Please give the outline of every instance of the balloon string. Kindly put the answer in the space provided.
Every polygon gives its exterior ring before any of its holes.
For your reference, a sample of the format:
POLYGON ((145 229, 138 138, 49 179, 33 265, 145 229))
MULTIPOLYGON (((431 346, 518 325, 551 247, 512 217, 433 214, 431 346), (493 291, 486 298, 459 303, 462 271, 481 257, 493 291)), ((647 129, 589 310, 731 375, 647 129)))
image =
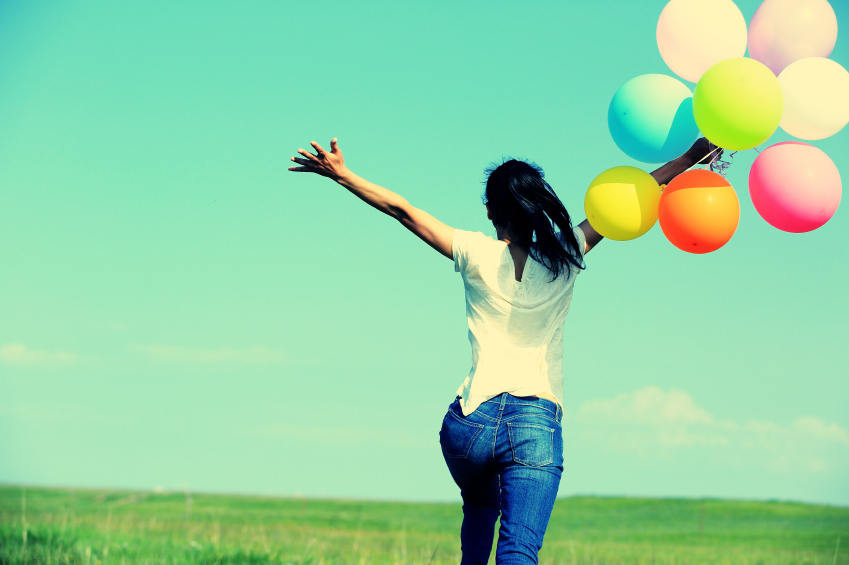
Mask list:
POLYGON ((725 177, 727 174, 727 169, 732 165, 734 156, 737 151, 732 151, 728 156, 730 160, 725 161, 718 157, 711 161, 711 163, 709 164, 711 171, 715 172, 725 177))
MULTIPOLYGON (((696 162, 699 163, 708 157, 712 156, 715 153, 722 150, 723 149, 715 145, 715 148, 703 157, 696 162)), ((713 157, 708 163, 704 164, 704 168, 709 166, 715 161, 716 157, 713 157)))
POLYGON ((714 150, 713 150, 707 155, 713 155, 707 166, 710 167, 712 171, 714 162, 716 162, 719 157, 718 151, 721 151, 721 147, 715 146, 714 150), (718 153, 715 156, 714 153, 718 153))
MULTIPOLYGON (((733 159, 737 151, 733 151, 728 154, 729 160, 727 161, 722 160, 717 151, 722 151, 722 148, 715 146, 715 148, 697 162, 700 162, 706 158, 712 156, 710 160, 703 168, 709 168, 711 171, 716 172, 724 177, 727 175, 727 170, 733 163, 733 159)), ((758 154, 762 153, 757 147, 753 147, 758 154)))

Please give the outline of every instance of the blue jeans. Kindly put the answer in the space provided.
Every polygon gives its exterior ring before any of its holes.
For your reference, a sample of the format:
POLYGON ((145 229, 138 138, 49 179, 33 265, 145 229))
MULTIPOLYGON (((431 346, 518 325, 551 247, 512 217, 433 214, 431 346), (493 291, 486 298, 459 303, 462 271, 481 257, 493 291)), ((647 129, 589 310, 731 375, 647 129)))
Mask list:
POLYGON ((536 564, 558 489, 563 469, 562 409, 555 402, 535 397, 518 397, 502 393, 479 406, 471 415, 463 416, 458 397, 450 406, 443 420, 440 436, 442 451, 450 473, 461 490, 464 516, 461 531, 462 565, 486 564, 491 553, 495 521, 501 516, 496 555, 496 564, 536 564))

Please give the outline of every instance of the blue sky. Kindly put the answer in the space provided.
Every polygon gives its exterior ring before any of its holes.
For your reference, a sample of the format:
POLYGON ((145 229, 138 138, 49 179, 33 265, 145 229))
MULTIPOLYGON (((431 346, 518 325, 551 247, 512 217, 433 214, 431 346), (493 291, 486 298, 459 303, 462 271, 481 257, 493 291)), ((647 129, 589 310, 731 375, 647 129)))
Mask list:
MULTIPOLYGON (((404 500, 460 500, 437 446, 441 418, 470 367, 462 283, 452 264, 398 225, 326 179, 286 172, 296 149, 337 136, 349 167, 455 227, 495 235, 480 199, 482 169, 505 154, 539 163, 576 222, 583 220, 583 195, 594 176, 618 164, 648 167, 625 156, 611 140, 606 123, 609 101, 622 83, 643 73, 671 74, 658 53, 654 30, 665 1, 526 2, 448 3, 333 2, 292 8, 282 3, 108 3, 4 2, 0 9, 0 481, 7 483, 176 489, 404 500)), ((759 218, 748 195, 747 176, 755 151, 738 152, 728 177, 741 199, 741 223, 732 241, 715 253, 695 257, 668 244, 658 226, 632 242, 605 241, 587 257, 588 270, 580 275, 564 333, 565 467, 560 493, 773 498, 849 505, 849 351, 847 341, 849 221, 842 206, 827 225, 806 235, 780 232, 759 218)), ((849 175, 849 130, 814 143, 849 175)), ((841 32, 831 59, 849 67, 849 37, 841 32)), ((841 29, 849 22, 849 5, 833 2, 841 29)), ((748 22, 759 2, 737 1, 748 22)), ((767 144, 790 139, 779 130, 767 144)))

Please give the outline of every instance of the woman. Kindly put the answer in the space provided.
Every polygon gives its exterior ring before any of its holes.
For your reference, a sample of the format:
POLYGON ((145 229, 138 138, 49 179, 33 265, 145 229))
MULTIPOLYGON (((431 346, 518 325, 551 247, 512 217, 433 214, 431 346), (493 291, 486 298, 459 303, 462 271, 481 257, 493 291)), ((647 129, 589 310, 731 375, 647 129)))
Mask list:
MULTIPOLYGON (((450 473, 461 490, 464 516, 461 530, 462 564, 486 564, 492 548, 495 521, 501 516, 495 563, 536 563, 563 471, 562 414, 562 331, 576 277, 583 268, 583 256, 603 239, 586 220, 573 230, 568 213, 536 165, 513 159, 487 170, 485 201, 488 217, 496 228, 497 240, 482 234, 451 228, 394 193, 350 173, 334 137, 330 153, 312 141, 316 154, 298 149, 303 158, 291 157, 298 165, 289 171, 312 172, 332 179, 375 208, 396 219, 441 254, 452 260, 464 281, 473 365, 443 420, 439 441, 450 473)), ((663 185, 717 149, 704 139, 699 139, 686 154, 651 173, 663 185)))

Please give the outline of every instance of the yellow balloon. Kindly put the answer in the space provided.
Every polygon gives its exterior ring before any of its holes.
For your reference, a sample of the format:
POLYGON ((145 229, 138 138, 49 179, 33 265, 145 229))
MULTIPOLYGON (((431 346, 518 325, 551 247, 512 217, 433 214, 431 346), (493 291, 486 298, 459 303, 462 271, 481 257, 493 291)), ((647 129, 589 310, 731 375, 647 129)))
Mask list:
POLYGON ((624 241, 634 239, 648 232, 657 221, 661 188, 653 177, 644 171, 634 167, 623 166, 610 169, 597 176, 590 185, 585 196, 585 212, 591 225, 600 235, 613 240, 624 241))

